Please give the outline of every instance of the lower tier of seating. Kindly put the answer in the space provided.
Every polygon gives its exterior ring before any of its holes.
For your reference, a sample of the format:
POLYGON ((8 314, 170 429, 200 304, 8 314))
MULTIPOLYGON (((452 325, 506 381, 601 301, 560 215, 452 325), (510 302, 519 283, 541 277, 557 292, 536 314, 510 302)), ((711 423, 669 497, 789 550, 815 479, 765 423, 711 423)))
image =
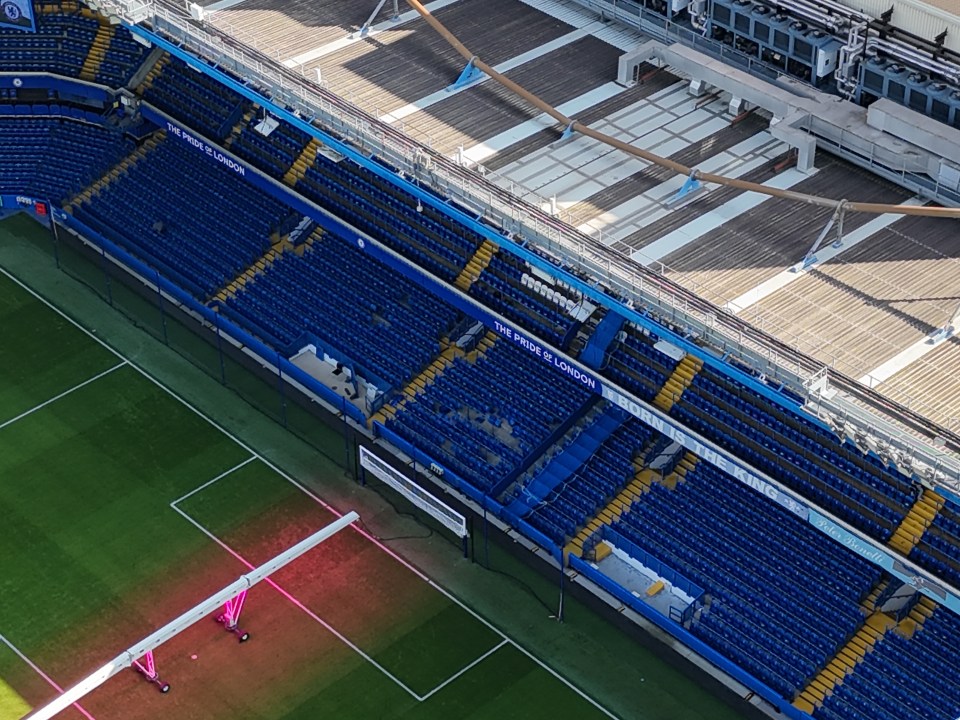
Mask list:
POLYGON ((539 447, 572 416, 583 411, 592 394, 574 381, 557 372, 522 349, 502 339, 479 351, 474 361, 460 357, 420 394, 404 403, 386 426, 483 491, 488 491, 513 472, 539 447))
POLYGON ((830 544, 809 525, 708 464, 700 462, 673 490, 657 483, 613 526, 625 537, 705 589, 709 600, 692 626, 692 632, 786 698, 791 700, 865 621, 859 605, 882 574, 877 567, 837 545, 830 544))
POLYGON ((835 687, 813 714, 817 720, 956 720, 960 714, 960 618, 946 608, 939 607, 919 626, 910 639, 896 630, 886 635, 843 682, 835 687))
POLYGON ((206 299, 243 272, 271 246, 271 234, 289 232, 299 220, 284 204, 229 172, 213 159, 180 142, 167 138, 123 169, 103 187, 85 197, 73 211, 76 218, 123 245, 163 274, 182 284, 200 299, 206 299))
POLYGON ((387 384, 380 389, 400 388, 440 353, 442 337, 452 330, 458 316, 456 310, 390 268, 362 252, 354 244, 332 235, 324 235, 300 256, 290 251, 226 302, 234 314, 254 327, 266 329, 275 337, 282 352, 305 332, 311 333, 340 353, 341 359, 370 372, 366 379, 376 384, 377 379, 387 384))
POLYGON ((0 116, 0 192, 25 195, 57 202, 78 191, 100 176, 109 168, 132 150, 133 144, 119 130, 92 123, 60 117, 16 116, 0 116))

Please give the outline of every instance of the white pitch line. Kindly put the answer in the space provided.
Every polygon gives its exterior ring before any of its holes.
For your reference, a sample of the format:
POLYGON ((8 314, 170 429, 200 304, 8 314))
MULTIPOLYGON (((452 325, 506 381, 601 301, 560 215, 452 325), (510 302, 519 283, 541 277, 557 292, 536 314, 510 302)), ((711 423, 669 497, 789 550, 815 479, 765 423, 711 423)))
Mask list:
MULTIPOLYGON (((422 697, 410 688, 327 622, 321 618, 290 593, 268 577, 263 581, 272 587, 312 619, 326 629, 365 660, 378 669, 387 677, 418 701, 423 701, 422 697)), ((177 506, 171 503, 170 507, 186 520, 245 566, 252 570, 255 566, 215 535, 177 506)))
POLYGON ((24 412, 19 415, 0 424, 0 430, 32 414, 57 401, 113 372, 129 363, 125 360, 116 365, 92 377, 57 395, 24 412))
POLYGON ((219 475, 200 486, 180 497, 170 503, 171 507, 175 506, 184 500, 201 491, 250 463, 258 459, 255 455, 251 455, 250 457, 230 469, 223 472, 219 475))
MULTIPOLYGON (((136 364, 130 361, 100 338, 0 266, 0 273, 62 317, 103 347, 126 362, 135 370, 188 409, 246 450, 317 503, 339 518, 344 514, 333 507, 232 433, 176 393, 136 364)), ((491 622, 480 615, 443 587, 435 582, 404 558, 355 524, 350 527, 434 588, 469 614, 511 644, 530 659, 605 715, 616 720, 615 715, 524 647, 510 638, 491 622)))
POLYGON ((501 642, 451 676, 426 694, 420 699, 424 701, 457 679, 504 646, 510 644, 508 639, 503 639, 501 642))
MULTIPOLYGON (((63 688, 41 669, 0 632, 0 641, 8 647, 24 662, 45 681, 59 693, 63 695, 63 688)), ((92 715, 77 703, 73 703, 73 707, 79 711, 88 720, 96 720, 92 715)))

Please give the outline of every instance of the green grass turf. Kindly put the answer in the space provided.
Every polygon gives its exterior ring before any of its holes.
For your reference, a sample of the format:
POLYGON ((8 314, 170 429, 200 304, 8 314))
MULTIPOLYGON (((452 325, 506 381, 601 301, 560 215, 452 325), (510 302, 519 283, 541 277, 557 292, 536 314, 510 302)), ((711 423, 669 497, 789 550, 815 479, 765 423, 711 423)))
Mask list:
MULTIPOLYGON (((134 369, 125 365, 0 429, 0 518, 0 579, 0 632, 64 685, 74 680, 245 570, 228 553, 168 506, 170 502, 249 458, 250 453, 134 369)), ((600 715, 588 702, 516 648, 506 645, 422 703, 280 597, 266 598, 267 588, 258 588, 265 622, 257 643, 245 647, 242 673, 282 678, 269 687, 247 694, 232 692, 230 671, 207 665, 205 681, 190 700, 163 705, 163 717, 317 718, 335 711, 342 717, 503 717, 506 710, 523 717, 555 717, 560 711, 582 719, 600 715), (275 647, 268 642, 297 626, 303 629, 275 647), (309 647, 296 646, 309 636, 315 639, 309 647)), ((498 644, 502 637, 411 570, 358 534, 348 530, 277 576, 304 603, 418 693, 426 693, 498 644)), ((0 345, 5 349, 0 366, 0 418, 12 418, 110 367, 120 361, 5 278, 0 278, 0 345)), ((183 512, 257 563, 331 520, 330 512, 257 460, 180 503, 183 512)), ((107 717, 136 717, 158 701, 143 684, 130 688, 129 674, 89 699, 107 717)), ((208 654, 223 652, 225 635, 211 624, 179 640, 199 643, 208 654)), ((16 703, 13 693, 4 690, 4 703, 16 703)), ((23 672, 9 676, 13 691, 23 672)), ((256 599, 251 596, 251 619, 256 619, 256 599)), ((170 666, 185 673, 176 656, 170 666)))
POLYGON ((84 333, 28 295, 11 282, 0 283, 0 324, 4 341, 0 346, 0 424, 7 421, 85 380, 115 365, 119 360, 106 349, 90 340, 84 333), (57 338, 57 345, 49 344, 52 337, 57 338))

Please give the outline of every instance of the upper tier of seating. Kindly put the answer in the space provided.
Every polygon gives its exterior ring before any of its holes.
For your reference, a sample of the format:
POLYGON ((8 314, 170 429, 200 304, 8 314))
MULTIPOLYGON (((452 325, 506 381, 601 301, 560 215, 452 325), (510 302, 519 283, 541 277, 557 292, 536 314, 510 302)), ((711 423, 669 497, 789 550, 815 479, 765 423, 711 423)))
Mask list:
POLYGON ((608 353, 604 374, 641 399, 650 401, 656 396, 679 362, 655 347, 658 337, 628 322, 623 328, 620 339, 614 341, 608 353))
POLYGON ((119 130, 88 122, 60 117, 60 106, 44 106, 57 116, 44 117, 32 116, 0 116, 0 192, 42 198, 57 202, 80 190, 97 178, 132 149, 133 145, 119 130))
POLYGON ((880 569, 846 549, 826 541, 813 527, 716 469, 700 461, 672 491, 657 482, 614 526, 622 535, 702 587, 711 598, 692 628, 693 633, 788 699, 792 699, 865 620, 858 605, 880 578, 880 569))
POLYGON ((518 325, 557 347, 565 349, 572 338, 572 331, 579 326, 570 313, 580 299, 571 291, 559 285, 548 288, 546 293, 538 291, 535 280, 531 284, 531 269, 525 261, 508 252, 498 252, 470 288, 470 294, 518 325))
POLYGON ((97 69, 94 81, 111 87, 118 88, 126 86, 149 52, 148 48, 135 40, 129 31, 121 25, 111 26, 111 33, 109 43, 97 69))
POLYGON ((305 332, 310 332, 339 352, 341 361, 353 364, 367 381, 386 383, 384 390, 401 387, 439 354, 441 338, 452 330, 458 312, 425 290, 361 251, 352 243, 328 234, 312 245, 301 256, 289 251, 228 302, 228 307, 246 324, 272 340, 277 349, 285 350, 305 332))
POLYGON ((240 134, 230 146, 231 151, 276 179, 281 179, 301 154, 311 139, 308 134, 286 122, 280 122, 269 135, 265 135, 256 129, 262 119, 257 117, 245 126, 240 134))
POLYGON ((459 275, 480 244, 480 239, 463 228, 455 227, 450 220, 421 205, 419 212, 416 198, 391 185, 373 173, 347 160, 336 162, 320 152, 314 164, 296 184, 297 190, 379 241, 404 255, 444 280, 451 282, 459 275))
POLYGON ((634 460, 652 437, 653 431, 631 416, 584 462, 566 482, 524 519, 552 540, 558 547, 562 547, 592 518, 613 499, 635 475, 634 460))
POLYGON ((870 472, 869 465, 852 462, 839 452, 840 445, 806 434, 796 427, 762 408, 760 404, 730 391, 731 385, 714 372, 706 369, 696 375, 692 384, 671 409, 671 414, 727 449, 882 542, 888 540, 909 510, 916 496, 909 481, 875 467, 870 472))
POLYGON ((951 500, 947 500, 945 505, 934 519, 932 526, 922 535, 920 541, 910 554, 910 559, 939 576, 955 587, 960 589, 960 506, 951 500))
POLYGON ((0 28, 0 72, 48 72, 71 77, 78 77, 100 26, 98 20, 91 14, 82 15, 79 11, 58 13, 38 13, 35 18, 37 29, 36 34, 14 29, 0 28))
POLYGON ((161 61, 161 70, 143 85, 142 95, 145 100, 180 121, 192 127, 196 132, 213 141, 223 141, 252 105, 242 96, 222 85, 207 75, 191 69, 184 61, 165 55, 161 61))
POLYGON ((480 352, 474 363, 460 356, 413 400, 405 403, 387 425, 391 429, 485 493, 517 469, 570 418, 584 410, 592 394, 571 379, 561 375, 520 348, 501 339, 480 352))
POLYGON ((243 272, 271 246, 271 234, 290 231, 298 219, 287 207, 223 168, 213 159, 178 141, 165 138, 152 150, 137 150, 138 157, 105 186, 73 209, 75 217, 128 249, 147 263, 201 299, 206 299, 243 272))
POLYGON ((827 696, 823 705, 814 712, 816 720, 956 720, 960 715, 960 624, 960 617, 940 606, 917 630, 910 640, 896 631, 890 632, 869 652, 850 675, 827 696))

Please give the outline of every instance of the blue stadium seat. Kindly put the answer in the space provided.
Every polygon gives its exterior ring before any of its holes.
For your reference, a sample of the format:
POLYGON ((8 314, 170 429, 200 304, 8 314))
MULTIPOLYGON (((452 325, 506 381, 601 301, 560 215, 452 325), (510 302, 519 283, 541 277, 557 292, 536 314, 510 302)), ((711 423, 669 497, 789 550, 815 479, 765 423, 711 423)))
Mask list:
POLYGON ((125 247, 166 276, 180 284, 204 301, 243 272, 270 247, 272 233, 288 232, 299 219, 284 205, 223 168, 219 163, 183 143, 164 139, 156 148, 124 171, 120 177, 73 210, 76 217, 125 247))
POLYGON ((242 322, 269 329, 281 344, 280 350, 295 350, 289 346, 305 332, 311 332, 338 351, 341 359, 369 370, 373 376, 389 384, 383 390, 401 387, 439 354, 441 337, 450 331, 458 314, 456 310, 341 238, 327 234, 302 254, 287 253, 228 302, 228 306, 242 322))
POLYGON ((474 362, 459 357, 413 402, 409 402, 387 423, 388 427, 486 493, 510 473, 572 415, 583 409, 592 394, 573 380, 561 375, 522 349, 505 341, 498 341, 474 362))
MULTIPOLYGON (((2 193, 19 194, 59 202, 91 183, 133 149, 133 145, 119 130, 88 122, 59 117, 9 116, 0 113, 0 189, 2 193)), ((50 106, 43 106, 47 113, 54 113, 50 106)))

